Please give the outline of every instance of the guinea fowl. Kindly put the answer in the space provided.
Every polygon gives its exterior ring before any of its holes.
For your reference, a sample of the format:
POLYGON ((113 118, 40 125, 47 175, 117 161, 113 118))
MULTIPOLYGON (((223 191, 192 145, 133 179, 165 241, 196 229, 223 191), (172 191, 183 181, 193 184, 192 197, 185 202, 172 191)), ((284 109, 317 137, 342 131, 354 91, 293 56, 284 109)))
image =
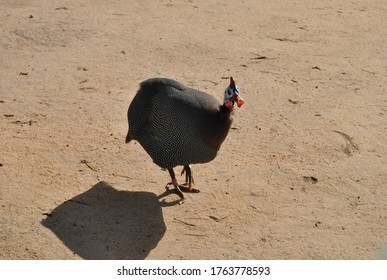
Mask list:
POLYGON ((209 162, 215 158, 220 147, 227 135, 231 125, 233 108, 235 104, 240 107, 245 103, 240 95, 240 90, 231 76, 230 85, 225 89, 223 105, 214 97, 204 92, 187 87, 176 81, 165 78, 155 78, 146 80, 140 84, 140 88, 129 106, 128 113, 129 130, 126 139, 126 144, 132 140, 137 140, 157 165, 164 169, 168 169, 172 181, 167 185, 173 185, 177 194, 184 200, 183 192, 199 192, 199 190, 192 187, 194 183, 191 164, 209 162), (186 173, 186 185, 179 185, 176 178, 173 168, 179 165, 184 166, 182 173, 186 173))

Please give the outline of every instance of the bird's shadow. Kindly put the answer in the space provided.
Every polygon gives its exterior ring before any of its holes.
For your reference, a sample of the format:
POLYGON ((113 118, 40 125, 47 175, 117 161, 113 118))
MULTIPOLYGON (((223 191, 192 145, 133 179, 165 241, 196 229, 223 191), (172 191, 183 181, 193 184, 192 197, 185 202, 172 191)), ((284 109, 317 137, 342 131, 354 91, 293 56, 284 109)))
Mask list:
POLYGON ((89 190, 64 202, 47 215, 42 224, 56 234, 65 245, 75 253, 85 259, 145 259, 151 250, 155 248, 165 233, 166 227, 163 218, 161 205, 156 195, 149 192, 138 192, 118 191, 105 182, 99 182, 89 190))

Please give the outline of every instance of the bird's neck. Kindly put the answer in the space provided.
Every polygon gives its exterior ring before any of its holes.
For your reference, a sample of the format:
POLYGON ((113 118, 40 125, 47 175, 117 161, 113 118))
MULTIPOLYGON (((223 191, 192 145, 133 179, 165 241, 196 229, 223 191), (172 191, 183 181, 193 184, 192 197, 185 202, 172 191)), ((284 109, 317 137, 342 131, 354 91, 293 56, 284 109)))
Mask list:
POLYGON ((231 107, 231 109, 229 108, 224 104, 220 106, 220 113, 227 115, 231 114, 233 111, 231 107))
POLYGON ((206 136, 203 139, 206 144, 210 147, 214 149, 218 150, 225 139, 229 131, 231 125, 232 119, 231 115, 232 113, 229 108, 224 105, 221 105, 218 112, 212 117, 210 122, 205 126, 204 125, 206 132, 202 134, 206 136))

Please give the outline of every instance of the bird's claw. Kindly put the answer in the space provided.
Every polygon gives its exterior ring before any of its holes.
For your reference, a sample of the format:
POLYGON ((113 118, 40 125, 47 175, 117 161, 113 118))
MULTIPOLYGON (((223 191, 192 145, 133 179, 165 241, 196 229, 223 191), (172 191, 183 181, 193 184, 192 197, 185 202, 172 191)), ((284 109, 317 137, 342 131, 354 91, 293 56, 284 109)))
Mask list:
POLYGON ((179 185, 179 189, 183 192, 190 193, 199 193, 200 191, 201 190, 197 189, 184 185, 179 185))
POLYGON ((177 194, 183 201, 185 198, 183 192, 181 190, 179 185, 175 186, 174 185, 173 182, 169 182, 165 187, 168 193, 169 192, 177 194), (174 186, 174 189, 171 190, 169 187, 169 185, 170 185, 174 186))
POLYGON ((183 185, 174 185, 173 182, 169 182, 165 187, 167 191, 173 192, 177 194, 181 199, 185 199, 183 192, 188 193, 199 193, 200 191, 201 190, 197 189, 183 185), (174 186, 174 189, 171 190, 169 187, 170 185, 174 186))

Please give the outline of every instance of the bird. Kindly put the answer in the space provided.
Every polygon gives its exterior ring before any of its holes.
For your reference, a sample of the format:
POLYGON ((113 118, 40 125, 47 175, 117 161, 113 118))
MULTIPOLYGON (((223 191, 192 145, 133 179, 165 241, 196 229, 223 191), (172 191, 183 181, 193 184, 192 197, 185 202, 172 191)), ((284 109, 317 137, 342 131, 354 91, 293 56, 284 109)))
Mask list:
POLYGON ((216 156, 231 127, 234 106, 242 107, 244 101, 240 94, 240 89, 235 83, 234 79, 230 76, 230 83, 224 92, 223 103, 210 94, 188 87, 177 81, 167 78, 151 78, 140 83, 140 87, 129 106, 127 113, 129 127, 125 142, 128 143, 133 140, 138 142, 152 159, 154 163, 164 170, 168 170, 171 180, 165 188, 169 191, 169 185, 173 185, 173 190, 183 201, 185 198, 183 192, 198 193, 199 189, 193 187, 194 182, 192 168, 192 164, 205 163, 212 161, 216 156), (174 170, 178 166, 184 166, 181 175, 185 174, 185 184, 178 184, 174 170))

